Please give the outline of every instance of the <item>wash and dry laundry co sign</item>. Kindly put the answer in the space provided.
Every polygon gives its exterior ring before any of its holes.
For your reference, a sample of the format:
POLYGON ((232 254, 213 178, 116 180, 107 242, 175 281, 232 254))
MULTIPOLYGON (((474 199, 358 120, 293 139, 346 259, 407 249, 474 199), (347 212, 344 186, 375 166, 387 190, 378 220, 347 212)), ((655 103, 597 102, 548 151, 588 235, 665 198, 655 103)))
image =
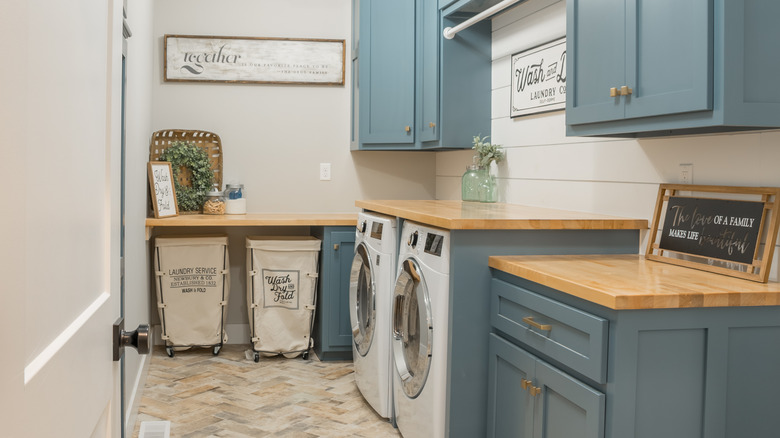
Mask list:
POLYGON ((510 116, 515 117, 537 113, 565 109, 566 93, 566 40, 563 38, 526 51, 514 54, 511 59, 512 83, 510 116))
POLYGON ((344 85, 345 40, 226 37, 166 35, 164 44, 165 54, 165 81, 188 81, 328 85, 344 85))

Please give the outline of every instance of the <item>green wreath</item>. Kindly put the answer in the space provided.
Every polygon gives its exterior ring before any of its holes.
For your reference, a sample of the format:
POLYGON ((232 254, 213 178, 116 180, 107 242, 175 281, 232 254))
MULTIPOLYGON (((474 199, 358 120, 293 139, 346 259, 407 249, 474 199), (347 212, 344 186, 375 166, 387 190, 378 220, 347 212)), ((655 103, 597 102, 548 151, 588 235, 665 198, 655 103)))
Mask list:
POLYGON ((160 161, 167 161, 171 163, 172 173, 176 194, 177 204, 180 211, 195 211, 200 210, 212 185, 214 177, 208 155, 205 150, 198 148, 193 142, 173 141, 170 147, 166 148, 160 156, 160 161), (191 186, 184 186, 180 184, 178 177, 182 167, 188 168, 192 172, 191 186))

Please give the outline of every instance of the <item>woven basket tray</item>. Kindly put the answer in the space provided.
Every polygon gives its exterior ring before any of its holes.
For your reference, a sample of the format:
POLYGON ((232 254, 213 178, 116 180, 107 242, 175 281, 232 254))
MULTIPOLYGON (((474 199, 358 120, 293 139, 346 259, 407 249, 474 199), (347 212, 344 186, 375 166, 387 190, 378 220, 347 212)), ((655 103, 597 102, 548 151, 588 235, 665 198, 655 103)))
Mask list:
MULTIPOLYGON (((180 141, 191 142, 201 149, 205 149, 209 158, 214 176, 214 181, 221 190, 223 179, 222 151, 221 138, 216 134, 208 131, 192 130, 161 130, 153 133, 150 142, 150 161, 158 161, 163 152, 176 141, 180 141)), ((181 169, 178 176, 178 181, 181 186, 191 186, 191 172, 187 169, 181 169)), ((184 212, 180 211, 180 213, 198 213, 197 211, 193 212, 184 212)))

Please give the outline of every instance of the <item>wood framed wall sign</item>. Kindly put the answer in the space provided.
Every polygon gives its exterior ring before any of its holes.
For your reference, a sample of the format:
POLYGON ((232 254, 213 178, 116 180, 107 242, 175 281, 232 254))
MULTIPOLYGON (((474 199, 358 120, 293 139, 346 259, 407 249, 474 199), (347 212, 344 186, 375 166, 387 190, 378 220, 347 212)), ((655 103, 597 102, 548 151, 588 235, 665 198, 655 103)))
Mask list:
POLYGON ((166 161, 150 161, 148 164, 148 174, 154 214, 155 218, 169 217, 178 215, 178 209, 173 179, 172 174, 171 163, 166 161))
POLYGON ((761 282, 767 282, 778 233, 778 214, 780 210, 780 188, 679 185, 660 185, 646 253, 646 259, 675 264, 761 282))
POLYGON ((566 38, 562 38, 511 56, 511 90, 510 117, 516 117, 564 109, 566 100, 566 38))
POLYGON ((344 85, 345 63, 345 40, 321 39, 259 38, 173 35, 164 35, 164 81, 276 84, 338 85, 344 85))

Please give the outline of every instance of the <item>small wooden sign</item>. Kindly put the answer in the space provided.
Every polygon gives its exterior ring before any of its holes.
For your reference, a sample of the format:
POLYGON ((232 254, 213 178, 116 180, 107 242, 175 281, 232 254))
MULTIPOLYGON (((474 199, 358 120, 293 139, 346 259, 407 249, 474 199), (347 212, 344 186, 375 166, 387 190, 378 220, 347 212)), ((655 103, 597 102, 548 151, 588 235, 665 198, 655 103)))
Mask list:
POLYGON ((174 35, 164 35, 164 81, 177 81, 286 84, 328 85, 343 85, 345 72, 345 40, 327 39, 310 39, 231 37, 174 35))
POLYGON ((160 161, 150 161, 148 165, 148 173, 154 213, 155 218, 169 217, 178 215, 178 209, 170 162, 160 161))
POLYGON ((768 188, 680 185, 661 185, 659 192, 646 255, 647 259, 670 263, 762 282, 767 282, 778 231, 778 215, 780 196, 780 188, 768 188), (690 192, 696 195, 683 196, 680 192, 690 192))
POLYGON ((523 52, 513 54, 511 58, 511 75, 510 118, 539 113, 564 109, 566 98, 566 38, 562 38, 523 52))

